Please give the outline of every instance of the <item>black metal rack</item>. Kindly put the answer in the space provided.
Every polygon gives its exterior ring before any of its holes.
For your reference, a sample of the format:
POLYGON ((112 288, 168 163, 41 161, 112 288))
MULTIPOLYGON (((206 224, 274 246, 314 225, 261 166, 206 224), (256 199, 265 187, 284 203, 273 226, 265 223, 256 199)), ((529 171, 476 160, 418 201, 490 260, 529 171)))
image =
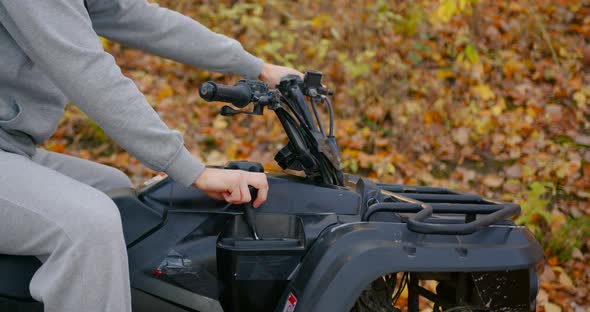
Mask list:
POLYGON ((384 184, 378 184, 379 188, 386 192, 387 197, 385 201, 372 204, 364 213, 362 219, 369 220, 372 215, 378 212, 384 211, 398 213, 413 213, 414 215, 406 219, 408 229, 415 232, 425 234, 465 235, 470 234, 513 216, 518 215, 521 210, 520 206, 511 203, 507 203, 486 199, 480 196, 451 191, 445 188, 384 184), (462 222, 439 222, 431 218, 435 214, 461 214, 465 216, 462 222))

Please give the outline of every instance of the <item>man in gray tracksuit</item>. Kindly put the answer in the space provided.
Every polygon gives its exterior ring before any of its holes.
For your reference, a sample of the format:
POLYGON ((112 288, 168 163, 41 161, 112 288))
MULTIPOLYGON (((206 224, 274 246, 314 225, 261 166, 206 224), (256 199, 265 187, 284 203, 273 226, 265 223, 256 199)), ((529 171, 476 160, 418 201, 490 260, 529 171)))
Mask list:
POLYGON ((248 184, 258 188, 260 194, 253 205, 258 206, 266 199, 268 187, 264 174, 206 168, 188 152, 179 133, 168 129, 131 80, 123 76, 113 57, 104 52, 98 35, 177 61, 208 70, 233 73, 250 78, 260 78, 274 85, 284 75, 298 72, 292 69, 268 64, 246 52, 237 41, 212 32, 194 20, 177 13, 140 0, 0 0, 0 254, 35 255, 44 263, 33 277, 30 287, 32 297, 44 303, 46 311, 116 311, 131 311, 127 258, 117 206, 102 191, 131 185, 127 177, 116 169, 88 161, 43 150, 36 147, 52 135, 62 115, 67 98, 74 103, 122 146, 150 168, 167 173, 174 180, 184 185, 193 185, 211 196, 235 203, 250 201, 248 184))

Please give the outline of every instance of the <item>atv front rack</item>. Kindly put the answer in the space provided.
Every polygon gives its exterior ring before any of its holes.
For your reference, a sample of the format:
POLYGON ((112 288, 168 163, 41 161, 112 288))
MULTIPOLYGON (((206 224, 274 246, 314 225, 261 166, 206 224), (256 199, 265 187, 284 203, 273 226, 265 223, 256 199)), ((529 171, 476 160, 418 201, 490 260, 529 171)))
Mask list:
POLYGON ((465 235, 470 234, 519 214, 521 210, 519 205, 500 202, 484 198, 480 196, 455 192, 442 188, 384 184, 376 184, 387 198, 382 202, 378 202, 369 206, 363 216, 363 220, 369 220, 373 214, 384 211, 388 212, 414 214, 404 220, 407 224, 408 229, 414 232, 424 234, 465 235), (433 218, 437 215, 465 215, 463 219, 451 218, 433 218))

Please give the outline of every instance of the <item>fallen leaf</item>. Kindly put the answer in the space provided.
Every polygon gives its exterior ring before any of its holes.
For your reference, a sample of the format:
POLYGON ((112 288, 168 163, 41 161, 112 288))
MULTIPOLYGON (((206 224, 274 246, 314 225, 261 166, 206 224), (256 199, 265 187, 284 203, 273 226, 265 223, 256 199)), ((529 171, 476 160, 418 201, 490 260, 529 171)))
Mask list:
POLYGON ((427 124, 437 123, 441 123, 442 121, 442 117, 439 112, 435 111, 427 111, 423 116, 424 122, 427 124))
POLYGON ((554 282, 557 280, 557 276, 551 267, 550 267, 546 265, 544 269, 542 274, 539 276, 539 280, 545 282, 554 282))
POLYGON ((551 266, 557 266, 559 263, 559 261, 557 257, 556 256, 552 256, 547 260, 547 264, 549 264, 551 266))
POLYGON ((495 94, 488 85, 484 84, 481 84, 474 87, 472 87, 472 91, 476 96, 482 100, 486 101, 489 100, 493 99, 497 96, 495 94))
POLYGON ((590 147, 590 136, 582 135, 577 135, 574 139, 576 143, 576 144, 583 145, 590 147))
POLYGON ((563 309, 559 306, 553 303, 549 302, 547 302, 543 307, 545 310, 545 312, 561 312, 562 310, 563 309))
POLYGON ((215 129, 222 130, 226 128, 227 128, 228 124, 227 118, 220 115, 219 115, 214 119, 213 124, 213 126, 215 129))
POLYGON ((169 97, 173 95, 173 91, 171 86, 169 84, 165 84, 160 90, 157 95, 157 97, 158 101, 162 101, 165 98, 169 97))
POLYGON ((492 174, 484 177, 483 182, 482 180, 483 184, 489 187, 494 188, 500 187, 504 181, 504 178, 497 175, 492 174))
POLYGON ((453 136, 456 142, 460 144, 461 145, 465 145, 468 143, 469 139, 469 129, 464 127, 460 127, 462 128, 455 129, 453 132, 453 136))
POLYGON ((518 178, 522 177, 522 170, 520 165, 518 164, 516 164, 509 167, 505 170, 506 176, 509 178, 518 178))
POLYGON ((574 287, 574 285, 571 279, 567 274, 567 273, 564 272, 560 274, 558 280, 560 284, 561 285, 567 289, 573 289, 574 287))
POLYGON ((578 91, 573 94, 573 98, 576 103, 578 106, 579 107, 584 108, 586 105, 587 96, 586 95, 584 92, 578 91))

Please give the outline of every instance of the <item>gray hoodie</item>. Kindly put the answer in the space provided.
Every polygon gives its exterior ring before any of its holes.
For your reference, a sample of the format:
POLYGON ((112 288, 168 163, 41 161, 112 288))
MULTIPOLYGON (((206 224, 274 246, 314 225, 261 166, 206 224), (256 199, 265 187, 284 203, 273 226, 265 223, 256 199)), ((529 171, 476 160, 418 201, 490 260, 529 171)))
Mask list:
POLYGON ((237 41, 215 33, 190 18, 142 0, 87 0, 87 9, 83 0, 0 0, 0 149, 30 157, 34 154, 36 145, 40 144, 52 135, 63 113, 68 98, 73 102, 119 144, 151 169, 164 172, 181 184, 188 185, 195 181, 204 168, 185 148, 181 134, 168 128, 161 120, 132 81, 123 76, 113 57, 104 51, 98 35, 120 43, 206 70, 234 73, 251 79, 259 75, 263 62, 245 51, 237 41))

